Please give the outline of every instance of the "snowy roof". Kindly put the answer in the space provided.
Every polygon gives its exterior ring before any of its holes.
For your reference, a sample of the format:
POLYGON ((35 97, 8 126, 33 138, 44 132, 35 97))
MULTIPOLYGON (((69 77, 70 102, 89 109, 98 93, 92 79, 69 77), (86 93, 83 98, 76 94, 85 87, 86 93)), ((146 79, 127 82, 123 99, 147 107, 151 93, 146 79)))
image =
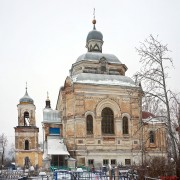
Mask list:
POLYGON ((56 136, 48 136, 47 141, 47 148, 48 146, 47 150, 48 148, 47 154, 54 155, 69 155, 69 151, 68 153, 66 146, 61 138, 56 136))
POLYGON ((116 75, 100 74, 83 73, 79 74, 72 76, 72 79, 74 83, 90 84, 94 84, 109 85, 128 86, 126 87, 137 87, 132 79, 126 76, 116 75))
POLYGON ((161 118, 156 117, 155 115, 149 112, 143 111, 142 112, 142 119, 144 123, 152 124, 163 123, 164 123, 161 118))
POLYGON ((45 108, 43 111, 43 122, 50 123, 61 123, 60 112, 57 110, 53 110, 50 108, 45 108))
POLYGON ((115 55, 111 54, 106 54, 98 52, 87 52, 87 53, 80 55, 76 61, 77 62, 84 61, 88 61, 86 60, 91 61, 98 61, 102 58, 104 58, 102 57, 106 58, 107 62, 112 63, 122 64, 120 61, 115 55))

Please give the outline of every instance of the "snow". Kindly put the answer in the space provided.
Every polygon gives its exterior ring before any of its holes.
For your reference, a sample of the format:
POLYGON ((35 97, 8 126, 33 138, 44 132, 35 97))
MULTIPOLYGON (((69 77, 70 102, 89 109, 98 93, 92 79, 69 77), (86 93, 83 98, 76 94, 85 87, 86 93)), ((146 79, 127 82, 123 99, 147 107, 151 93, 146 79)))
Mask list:
POLYGON ((90 84, 94 84, 109 85, 115 85, 129 87, 138 87, 140 86, 136 86, 133 80, 130 78, 126 76, 116 75, 100 74, 83 73, 80 74, 72 76, 72 79, 74 83, 90 84))
POLYGON ((48 154, 53 155, 69 155, 69 152, 68 152, 66 147, 64 143, 63 144, 63 139, 58 138, 60 137, 54 136, 48 136, 47 142, 48 148, 48 154))
POLYGON ((114 55, 112 54, 108 54, 97 52, 88 52, 79 56, 76 62, 85 61, 98 61, 102 58, 104 57, 107 61, 107 62, 112 63, 122 64, 118 58, 114 55))
POLYGON ((156 118, 150 116, 149 118, 143 119, 143 122, 151 124, 159 124, 157 123, 161 124, 159 123, 165 123, 160 120, 156 118))

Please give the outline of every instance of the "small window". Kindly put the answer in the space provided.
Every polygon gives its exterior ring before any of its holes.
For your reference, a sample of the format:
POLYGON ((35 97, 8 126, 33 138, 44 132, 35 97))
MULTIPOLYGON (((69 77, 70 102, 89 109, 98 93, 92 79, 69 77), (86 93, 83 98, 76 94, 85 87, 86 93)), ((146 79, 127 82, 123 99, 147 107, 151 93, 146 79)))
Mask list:
POLYGON ((25 140, 25 150, 29 150, 29 141, 27 140, 25 140))
POLYGON ((98 140, 98 144, 101 144, 101 140, 98 140))
POLYGON ((87 130, 87 134, 90 134, 88 135, 93 134, 93 117, 91 115, 87 115, 86 120, 87 125, 86 126, 87 130))
POLYGON ((116 165, 116 159, 111 159, 111 165, 116 165))
POLYGON ((129 159, 125 159, 125 165, 131 165, 131 160, 129 159))
POLYGON ((120 140, 118 140, 118 144, 120 144, 120 140))
POLYGON ((88 165, 94 165, 94 159, 89 159, 88 161, 88 165))
POLYGON ((150 137, 149 136, 150 142, 151 143, 155 143, 155 132, 154 131, 150 131, 149 135, 150 137))
POLYGON ((83 144, 83 140, 78 140, 78 144, 83 144))
POLYGON ((138 144, 138 141, 134 141, 134 144, 138 144))
POLYGON ((106 66, 104 65, 101 66, 101 71, 102 73, 106 72, 106 66))
POLYGON ((129 134, 128 131, 128 119, 125 115, 125 117, 123 117, 123 123, 122 121, 123 127, 123 134, 129 134))
POLYGON ((109 164, 109 160, 107 159, 103 159, 103 165, 108 165, 109 164))

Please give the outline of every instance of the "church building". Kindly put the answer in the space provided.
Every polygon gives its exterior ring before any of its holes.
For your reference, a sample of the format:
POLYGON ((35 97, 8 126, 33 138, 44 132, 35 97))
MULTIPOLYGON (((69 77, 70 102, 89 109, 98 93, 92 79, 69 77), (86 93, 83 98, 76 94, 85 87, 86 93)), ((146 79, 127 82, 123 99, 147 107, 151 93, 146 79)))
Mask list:
MULTIPOLYGON (((87 52, 79 56, 70 69, 70 75, 65 79, 64 86, 60 88, 56 108, 61 113, 63 140, 71 157, 75 158, 77 161, 77 165, 88 165, 101 166, 110 164, 113 165, 127 165, 140 164, 144 158, 144 153, 142 153, 145 149, 149 151, 154 155, 166 155, 166 147, 164 129, 164 125, 158 130, 160 135, 159 137, 156 136, 156 132, 153 125, 146 126, 146 136, 142 130, 142 126, 144 126, 142 115, 142 104, 143 90, 139 84, 134 82, 130 77, 126 76, 127 66, 122 62, 113 54, 109 54, 103 53, 103 35, 100 31, 96 30, 96 21, 94 18, 93 23, 93 30, 88 33, 86 43, 87 52), (154 139, 149 140, 149 133, 153 134, 153 138, 158 138, 163 146, 159 148, 160 144, 154 139), (142 142, 142 136, 148 138, 142 142), (152 130, 147 130, 149 126, 152 130)), ((148 124, 150 120, 145 124, 148 124)))
POLYGON ((39 129, 36 125, 35 113, 36 107, 35 107, 33 99, 29 96, 27 91, 27 87, 26 86, 26 91, 24 96, 19 100, 19 104, 17 105, 18 113, 18 125, 14 128, 15 130, 15 162, 17 167, 21 167, 27 169, 31 166, 37 167, 37 166, 41 167, 42 165, 42 153, 43 153, 41 149, 39 149, 39 140, 38 142, 39 129))
POLYGON ((71 163, 72 167, 83 165, 88 166, 100 167, 110 165, 114 166, 121 165, 126 166, 135 165, 140 165, 149 158, 156 156, 160 156, 167 157, 166 130, 166 124, 159 120, 152 113, 142 111, 142 99, 144 94, 140 83, 134 82, 130 77, 126 76, 127 66, 113 54, 103 53, 103 35, 100 31, 96 30, 96 21, 94 18, 93 23, 93 29, 87 34, 86 43, 87 52, 78 57, 71 67, 69 75, 65 80, 64 85, 60 88, 57 100, 56 110, 52 110, 48 94, 43 111, 43 119, 42 123, 43 131, 43 149, 39 149, 39 129, 36 125, 35 111, 36 107, 32 98, 28 95, 27 88, 25 94, 19 101, 17 106, 18 112, 18 124, 15 128, 15 154, 16 166, 27 168, 31 166, 38 166, 47 169, 53 166, 67 166, 71 163))

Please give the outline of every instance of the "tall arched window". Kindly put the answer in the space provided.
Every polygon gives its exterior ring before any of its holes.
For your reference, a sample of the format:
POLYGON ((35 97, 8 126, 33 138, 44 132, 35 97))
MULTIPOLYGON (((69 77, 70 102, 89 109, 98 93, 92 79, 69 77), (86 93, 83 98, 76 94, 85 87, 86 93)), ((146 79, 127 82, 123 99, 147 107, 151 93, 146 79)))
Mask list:
POLYGON ((29 157, 25 157, 24 162, 24 168, 28 169, 30 164, 30 160, 29 157))
POLYGON ((149 134, 150 143, 155 143, 155 132, 154 131, 150 131, 149 134))
POLYGON ((29 126, 29 112, 25 111, 27 112, 24 112, 24 126, 29 126))
POLYGON ((122 126, 123 124, 122 130, 123 128, 123 134, 129 134, 128 120, 128 119, 125 115, 123 118, 122 126))
POLYGON ((29 150, 29 141, 27 140, 25 140, 25 150, 29 150))
POLYGON ((87 134, 93 134, 93 117, 91 115, 87 115, 86 120, 86 126, 87 134))
POLYGON ((102 119, 102 133, 107 134, 114 134, 114 118, 113 111, 109 108, 104 108, 102 111, 102 115, 101 113, 102 119))

